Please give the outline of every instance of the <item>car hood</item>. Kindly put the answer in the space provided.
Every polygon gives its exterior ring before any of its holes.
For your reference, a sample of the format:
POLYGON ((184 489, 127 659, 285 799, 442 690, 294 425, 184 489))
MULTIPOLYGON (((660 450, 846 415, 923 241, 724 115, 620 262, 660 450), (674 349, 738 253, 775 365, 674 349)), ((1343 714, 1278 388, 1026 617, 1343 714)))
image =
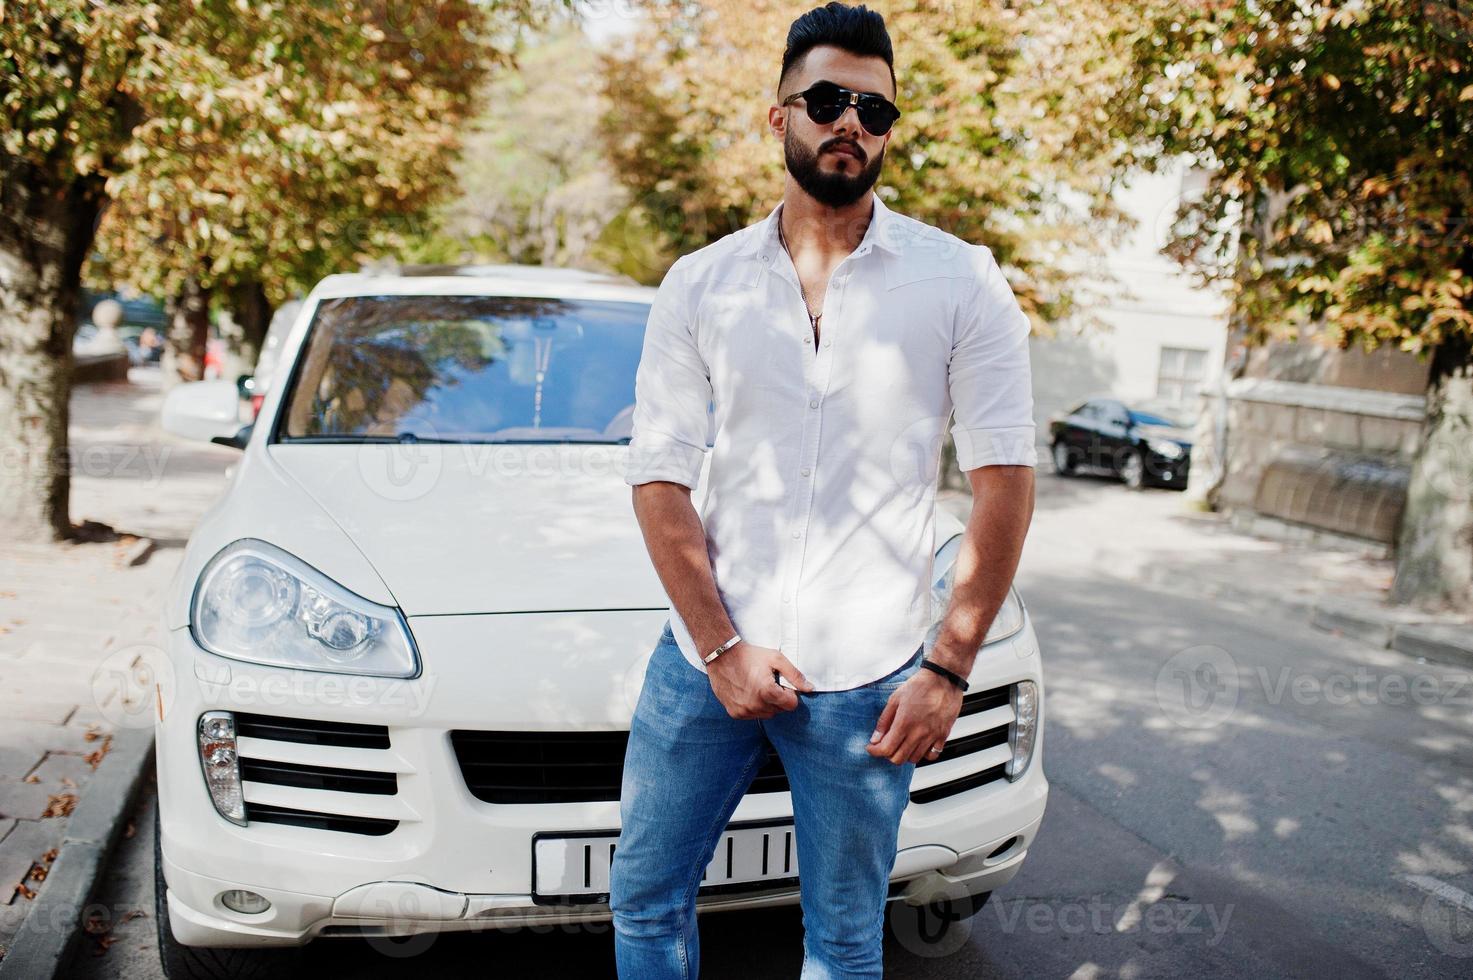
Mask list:
POLYGON ((518 445, 270 444, 269 455, 337 523, 369 561, 407 616, 551 611, 666 609, 669 602, 649 557, 632 506, 630 489, 622 477, 627 447, 566 444, 518 445))

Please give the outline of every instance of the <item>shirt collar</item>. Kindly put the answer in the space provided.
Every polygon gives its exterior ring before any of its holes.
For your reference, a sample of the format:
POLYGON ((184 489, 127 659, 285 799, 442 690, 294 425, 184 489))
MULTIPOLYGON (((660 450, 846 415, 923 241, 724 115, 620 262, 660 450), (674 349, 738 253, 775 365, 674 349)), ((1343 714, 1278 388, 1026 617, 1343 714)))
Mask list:
MULTIPOLYGON (((871 246, 885 250, 896 255, 900 254, 899 241, 894 212, 885 205, 877 193, 871 190, 869 197, 873 203, 872 217, 863 238, 855 251, 858 255, 871 246)), ((755 225, 755 232, 749 235, 736 254, 747 255, 767 249, 777 250, 782 247, 778 231, 780 213, 784 203, 780 201, 769 213, 767 217, 755 225)))

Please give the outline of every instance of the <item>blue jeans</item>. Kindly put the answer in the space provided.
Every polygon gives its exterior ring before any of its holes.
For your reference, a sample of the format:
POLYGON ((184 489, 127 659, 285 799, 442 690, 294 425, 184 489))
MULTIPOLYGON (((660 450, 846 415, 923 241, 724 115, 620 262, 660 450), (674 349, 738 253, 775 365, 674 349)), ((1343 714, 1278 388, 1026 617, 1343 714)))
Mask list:
POLYGON ((802 980, 882 976, 883 926, 889 877, 895 861, 899 821, 908 801, 914 763, 896 764, 865 751, 888 696, 919 669, 920 648, 905 665, 877 681, 849 690, 800 693, 798 707, 768 719, 733 719, 712 691, 708 677, 683 658, 668 623, 647 667, 631 726, 621 789, 621 832, 611 866, 610 899, 620 980, 695 980, 700 970, 695 900, 700 879, 729 820, 763 762, 769 739, 789 777, 804 929, 802 980))

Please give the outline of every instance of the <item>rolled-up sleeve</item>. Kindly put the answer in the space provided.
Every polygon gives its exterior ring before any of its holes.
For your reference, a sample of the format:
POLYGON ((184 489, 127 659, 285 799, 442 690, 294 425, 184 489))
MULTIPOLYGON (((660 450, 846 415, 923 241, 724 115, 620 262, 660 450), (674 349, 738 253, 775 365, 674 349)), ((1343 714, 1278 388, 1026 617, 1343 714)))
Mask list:
POLYGON ((696 344, 682 257, 671 266, 657 291, 649 313, 635 385, 635 406, 624 477, 630 486, 656 481, 676 482, 695 489, 703 464, 709 426, 708 407, 712 397, 709 369, 696 344))
POLYGON ((954 412, 952 432, 960 471, 990 465, 1037 465, 1029 346, 1030 324, 988 247, 975 244, 972 259, 976 275, 959 309, 948 375, 949 390, 954 412))

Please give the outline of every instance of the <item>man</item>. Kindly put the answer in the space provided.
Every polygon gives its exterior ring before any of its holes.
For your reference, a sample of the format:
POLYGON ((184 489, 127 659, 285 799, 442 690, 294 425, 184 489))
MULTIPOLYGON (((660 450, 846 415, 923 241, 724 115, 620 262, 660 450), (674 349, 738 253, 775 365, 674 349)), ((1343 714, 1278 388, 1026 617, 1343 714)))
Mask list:
POLYGON ((786 769, 791 792, 804 926, 804 977, 879 977, 887 886, 915 763, 941 749, 962 705, 961 685, 1014 576, 1033 505, 1034 434, 1027 340, 1030 327, 989 250, 889 210, 873 191, 898 112, 891 43, 879 13, 833 2, 799 17, 790 27, 770 128, 783 142, 787 171, 783 199, 766 219, 676 260, 656 294, 644 340, 626 477, 650 556, 671 603, 669 622, 651 657, 632 724, 621 795, 622 831, 610 871, 617 968, 625 980, 696 976, 700 960, 694 901, 704 868, 771 743, 786 769), (971 482, 975 500, 957 563, 953 597, 932 648, 923 659, 935 543, 933 509, 944 426, 953 413, 958 462, 971 482), (709 403, 715 404, 704 508, 698 516, 690 498, 706 463, 709 403))

